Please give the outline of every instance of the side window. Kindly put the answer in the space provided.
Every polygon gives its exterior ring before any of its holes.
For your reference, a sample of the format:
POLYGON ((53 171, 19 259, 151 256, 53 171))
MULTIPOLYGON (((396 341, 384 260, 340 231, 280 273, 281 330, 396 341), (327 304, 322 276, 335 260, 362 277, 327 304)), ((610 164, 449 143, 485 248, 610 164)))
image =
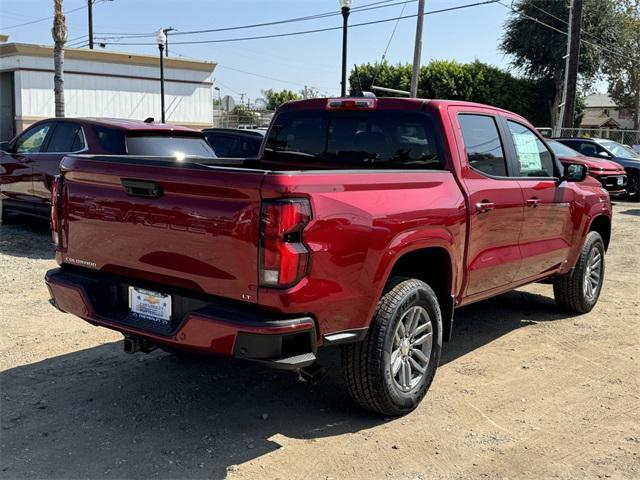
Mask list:
POLYGON ((206 138, 208 142, 212 147, 217 157, 225 157, 229 156, 232 152, 232 150, 235 140, 231 137, 224 135, 209 134, 206 138))
POLYGON ((254 157, 258 155, 260 146, 260 142, 256 140, 248 139, 237 139, 233 149, 232 154, 237 157, 254 157))
POLYGON ((122 155, 126 154, 125 141, 125 136, 122 130, 107 128, 106 127, 94 126, 93 130, 100 144, 101 148, 105 150, 108 153, 116 155, 122 155))
POLYGON ((605 150, 594 142, 580 142, 575 145, 575 147, 582 155, 587 156, 591 156, 591 157, 595 156, 605 150))
POLYGON ((46 123, 32 129, 21 136, 17 140, 15 149, 16 153, 28 153, 39 152, 44 141, 52 125, 51 123, 46 123))
POLYGON ((553 156, 551 153, 539 138, 528 128, 518 123, 508 120, 507 123, 512 137, 516 152, 518 171, 515 176, 522 177, 555 177, 553 156))
POLYGON ((47 152, 54 152, 63 153, 74 152, 80 150, 84 147, 82 137, 81 127, 77 124, 65 122, 61 122, 56 125, 51 138, 47 146, 47 152))
POLYGON ((507 172, 504 151, 495 119, 491 116, 471 114, 460 114, 459 120, 469 164, 474 169, 492 176, 507 176, 507 172))

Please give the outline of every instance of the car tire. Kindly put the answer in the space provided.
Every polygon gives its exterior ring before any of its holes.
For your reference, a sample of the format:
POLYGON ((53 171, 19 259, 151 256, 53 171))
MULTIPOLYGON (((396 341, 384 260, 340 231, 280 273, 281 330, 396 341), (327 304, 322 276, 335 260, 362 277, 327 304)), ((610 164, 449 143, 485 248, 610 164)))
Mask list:
POLYGON ((630 201, 634 201, 636 202, 640 200, 640 171, 634 172, 628 176, 627 185, 627 192, 626 196, 630 201))
POLYGON ((3 207, 3 200, 0 192, 0 224, 4 224, 8 223, 8 215, 9 217, 8 211, 4 208, 3 207))
POLYGON ((442 318, 438 299, 429 285, 417 279, 395 278, 390 281, 378 305, 366 337, 363 341, 342 346, 342 363, 349 393, 356 404, 370 411, 387 416, 399 416, 409 413, 417 407, 432 383, 440 358, 442 343, 442 318))
POLYGON ((558 306, 576 313, 586 313, 592 310, 598 300, 603 285, 605 270, 605 249, 603 240, 599 233, 593 231, 588 233, 580 256, 573 270, 568 273, 557 278, 554 282, 554 296, 558 306))

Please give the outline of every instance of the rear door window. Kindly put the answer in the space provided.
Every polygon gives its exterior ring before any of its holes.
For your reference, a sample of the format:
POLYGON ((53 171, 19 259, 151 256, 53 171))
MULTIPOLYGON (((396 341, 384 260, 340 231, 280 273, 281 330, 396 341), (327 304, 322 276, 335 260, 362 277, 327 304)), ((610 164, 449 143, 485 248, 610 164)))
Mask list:
POLYGON ((63 153, 76 152, 81 150, 84 148, 84 144, 82 132, 80 125, 68 122, 59 122, 56 125, 46 149, 48 152, 63 153))
POLYGON ((469 164, 473 169, 491 176, 505 177, 507 174, 506 161, 503 146, 495 119, 491 116, 475 114, 460 114, 458 118, 461 129, 466 152, 469 164))

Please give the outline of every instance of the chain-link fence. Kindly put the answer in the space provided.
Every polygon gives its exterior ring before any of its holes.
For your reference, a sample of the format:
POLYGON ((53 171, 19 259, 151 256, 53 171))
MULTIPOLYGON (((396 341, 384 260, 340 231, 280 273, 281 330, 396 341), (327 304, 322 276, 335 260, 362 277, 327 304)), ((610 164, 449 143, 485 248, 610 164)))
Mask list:
POLYGON ((214 111, 213 122, 213 127, 220 128, 255 128, 266 127, 269 125, 274 113, 273 111, 250 110, 239 114, 230 113, 223 111, 214 111))
MULTIPOLYGON (((562 128, 560 137, 573 137, 596 138, 601 138, 608 139, 627 145, 634 147, 638 150, 640 149, 640 130, 626 130, 603 128, 562 128)), ((537 128, 545 136, 550 138, 553 134, 553 129, 550 127, 537 128)))

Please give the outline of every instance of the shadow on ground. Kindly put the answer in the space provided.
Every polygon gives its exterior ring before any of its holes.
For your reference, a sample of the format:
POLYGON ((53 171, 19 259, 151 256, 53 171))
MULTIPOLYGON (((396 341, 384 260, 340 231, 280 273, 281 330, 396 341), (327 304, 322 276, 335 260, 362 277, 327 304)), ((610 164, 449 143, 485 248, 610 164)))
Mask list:
MULTIPOLYGON (((228 466, 248 461, 280 448, 272 437, 277 434, 297 439, 307 440, 367 429, 392 420, 369 415, 352 406, 341 377, 338 351, 326 351, 322 361, 334 367, 322 384, 313 387, 298 381, 292 373, 275 371, 253 364, 230 360, 183 362, 166 353, 156 351, 149 355, 124 355, 119 341, 1 372, 2 476, 6 478, 224 478, 228 466)), ((513 292, 491 300, 462 309, 457 314, 453 341, 445 345, 443 363, 448 363, 514 330, 536 322, 563 319, 550 298, 522 292, 513 292)))
POLYGON ((19 217, 11 215, 8 222, 0 225, 0 254, 17 257, 36 259, 54 259, 54 247, 51 238, 51 234, 48 221, 40 219, 25 216, 19 217))
POLYGON ((640 216, 640 209, 630 209, 628 210, 627 210, 620 212, 622 214, 636 216, 640 216))

